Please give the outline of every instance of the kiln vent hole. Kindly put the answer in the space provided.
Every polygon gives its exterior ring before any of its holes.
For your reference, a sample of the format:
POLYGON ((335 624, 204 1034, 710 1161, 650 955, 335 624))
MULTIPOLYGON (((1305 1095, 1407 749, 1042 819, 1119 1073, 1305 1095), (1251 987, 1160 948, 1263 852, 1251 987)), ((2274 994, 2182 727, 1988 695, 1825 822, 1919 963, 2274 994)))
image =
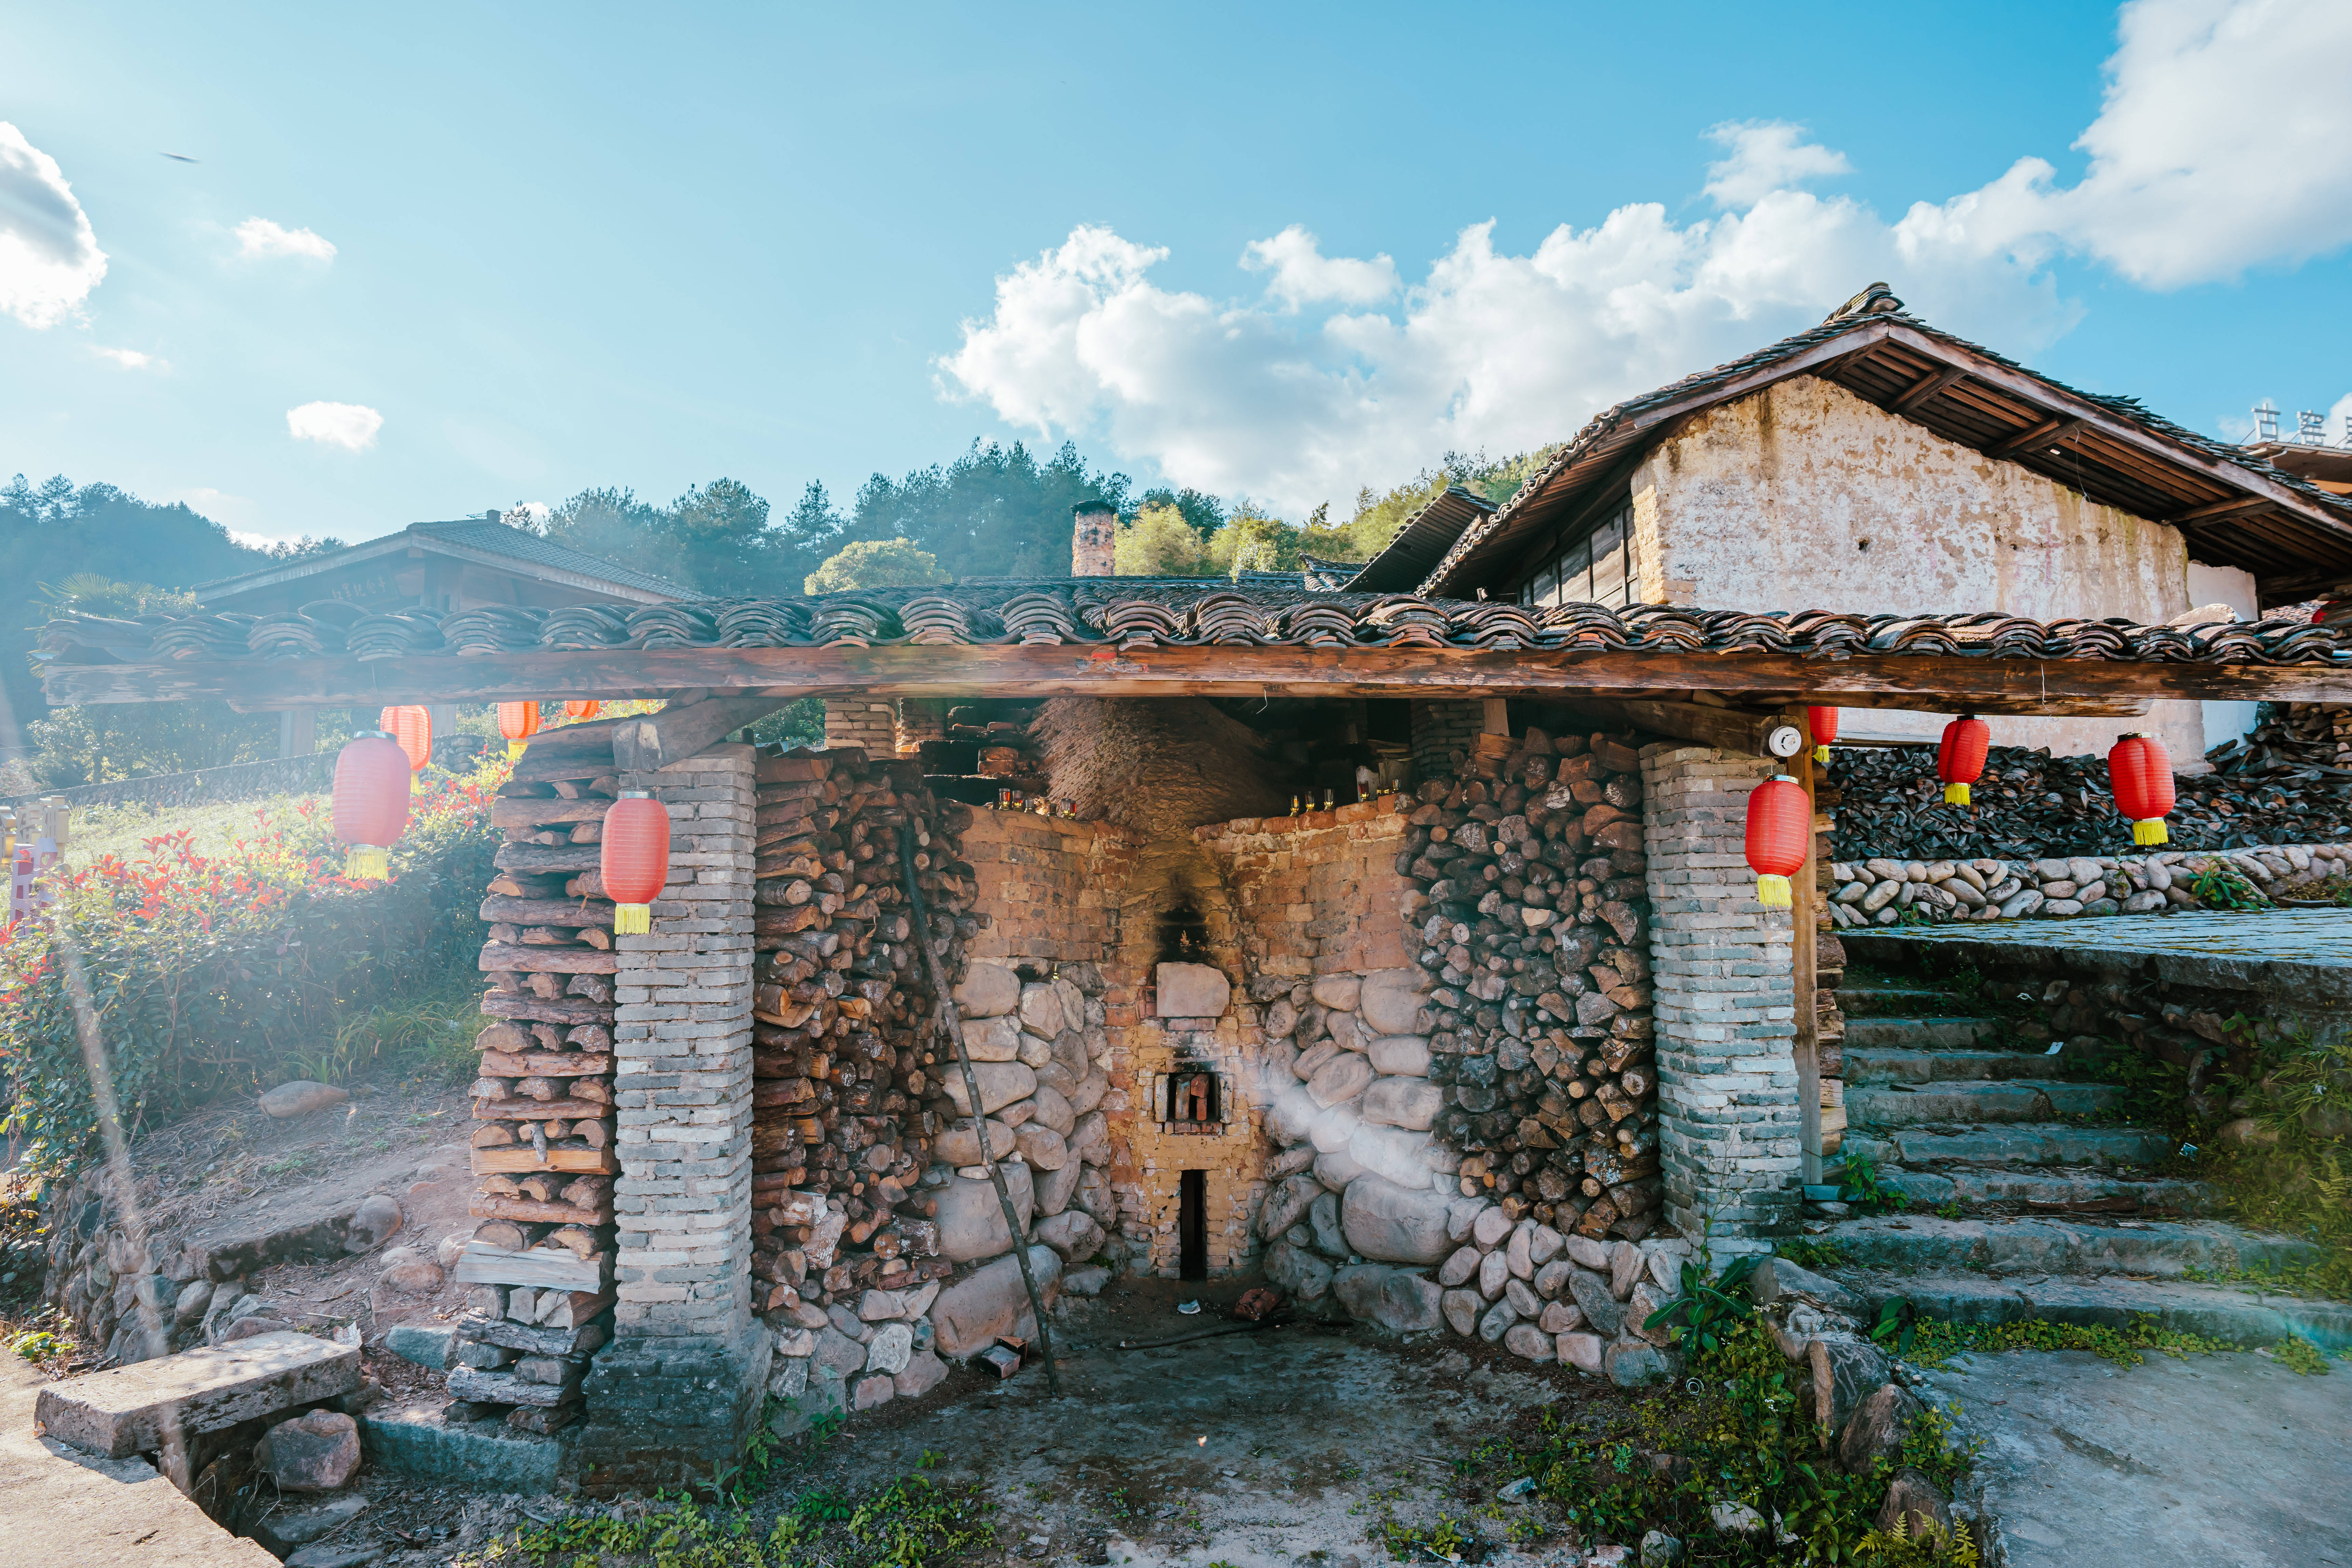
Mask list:
POLYGON ((1205 1280, 1208 1277, 1205 1202, 1205 1171, 1194 1169, 1180 1173, 1180 1278, 1184 1280, 1205 1280))
POLYGON ((1161 913, 1159 919, 1157 963, 1211 963, 1207 921, 1189 900, 1178 903, 1161 913))

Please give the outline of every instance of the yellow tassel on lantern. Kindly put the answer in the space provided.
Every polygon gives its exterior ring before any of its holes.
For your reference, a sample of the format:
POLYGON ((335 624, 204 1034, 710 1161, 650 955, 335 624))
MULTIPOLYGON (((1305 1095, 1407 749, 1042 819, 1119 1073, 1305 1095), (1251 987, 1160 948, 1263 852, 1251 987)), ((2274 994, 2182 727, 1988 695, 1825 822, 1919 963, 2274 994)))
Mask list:
POLYGON ((2136 820, 2133 824, 2133 840, 2136 845, 2144 846, 2162 845, 2168 842, 2168 830, 2166 820, 2162 818, 2136 820))
POLYGON ((510 761, 519 760, 526 751, 528 742, 520 740, 509 740, 507 743, 507 751, 510 761))
POLYGON ((1954 783, 1946 785, 1944 793, 1945 803, 1964 805, 1971 805, 1970 785, 1965 783, 1954 783))
POLYGON ((347 859, 344 876, 353 880, 382 879, 388 878, 388 848, 359 845, 352 848, 347 859))
POLYGON ((646 904, 617 904, 614 909, 613 930, 615 934, 647 934, 650 930, 650 906, 646 904))
POLYGON ((1766 874, 1758 878, 1758 896, 1759 904, 1767 908, 1784 909, 1792 908, 1792 890, 1790 879, 1783 876, 1766 874))
POLYGON ((1831 747, 1825 744, 1816 746, 1813 750, 1814 760, 1819 765, 1826 766, 1830 761, 1831 747))

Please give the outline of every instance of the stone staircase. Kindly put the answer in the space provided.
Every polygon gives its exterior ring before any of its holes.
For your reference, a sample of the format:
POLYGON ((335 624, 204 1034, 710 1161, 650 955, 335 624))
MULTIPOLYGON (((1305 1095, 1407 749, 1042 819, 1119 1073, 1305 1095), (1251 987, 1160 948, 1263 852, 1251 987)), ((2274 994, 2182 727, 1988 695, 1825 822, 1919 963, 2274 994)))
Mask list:
POLYGON ((2122 1090, 2090 1079, 2091 1061, 2017 1043, 2002 1023, 1926 980, 1852 978, 1836 994, 1845 1019, 1843 1051, 1845 1127, 1840 1160, 1866 1159, 1880 1183, 1908 1200, 1903 1210, 1840 1219, 1817 1239, 1833 1246, 1843 1261, 1826 1270, 1875 1303, 1906 1295, 1927 1315, 1978 1322, 2032 1318, 2122 1327, 2141 1311, 2171 1327, 2221 1338, 2273 1341, 2291 1328, 2330 1350, 2352 1343, 2352 1307, 2189 1282, 2187 1270, 2269 1268, 2316 1258, 2307 1243, 2249 1231, 2210 1217, 2215 1196, 2205 1184, 2161 1173, 2173 1144, 2160 1131, 2111 1120, 2125 1100, 2122 1090))

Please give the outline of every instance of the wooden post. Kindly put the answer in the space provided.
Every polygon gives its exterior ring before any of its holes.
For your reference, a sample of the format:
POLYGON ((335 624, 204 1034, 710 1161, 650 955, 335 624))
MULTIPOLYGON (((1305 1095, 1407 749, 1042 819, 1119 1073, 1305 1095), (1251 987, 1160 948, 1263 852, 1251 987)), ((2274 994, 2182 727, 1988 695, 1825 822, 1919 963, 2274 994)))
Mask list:
POLYGON ((1507 700, 1503 699, 1488 698, 1483 700, 1482 719, 1482 733, 1508 735, 1510 731, 1507 714, 1507 700))
POLYGON ((1817 819, 1815 768, 1804 707, 1791 707, 1785 720, 1807 736, 1807 744, 1790 763, 1791 773, 1805 791, 1808 802, 1805 859, 1797 876, 1792 880, 1794 1025, 1793 1052, 1800 1100, 1802 1182, 1811 1185, 1822 1182, 1822 1104, 1817 1006, 1817 925, 1821 900, 1817 887, 1817 819))

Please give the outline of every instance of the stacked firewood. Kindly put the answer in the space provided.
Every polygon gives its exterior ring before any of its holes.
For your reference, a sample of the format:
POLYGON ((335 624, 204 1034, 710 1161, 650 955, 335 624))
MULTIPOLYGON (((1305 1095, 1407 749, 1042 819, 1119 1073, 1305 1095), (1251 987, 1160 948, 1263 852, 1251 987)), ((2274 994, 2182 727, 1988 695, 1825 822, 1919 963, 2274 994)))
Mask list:
POLYGON ((1625 736, 1552 736, 1530 727, 1521 738, 1486 734, 1458 763, 1462 777, 1424 783, 1398 867, 1427 893, 1418 960, 1438 983, 1432 993, 1431 1079, 1445 1094, 1436 1130, 1464 1157, 1460 1178, 1464 1194, 1495 1196, 1514 1220, 1526 1214, 1559 1231, 1640 1239, 1659 1221, 1662 1204, 1638 754, 1625 736))
MULTIPOLYGON (((2105 755, 2052 756, 2047 751, 1993 746, 1969 805, 1945 805, 1932 748, 1837 748, 1830 775, 1843 795, 1833 845, 1835 859, 2030 859, 2132 853, 2131 827, 2115 805, 2105 755)), ((2209 753, 2218 772, 2175 777, 2179 802, 2168 820, 2174 848, 2231 848, 2260 845, 2327 843, 2352 836, 2352 772, 2333 766, 2332 742, 2291 734, 2283 723, 2259 729, 2251 744, 2231 742, 2209 753)))
POLYGON ((598 871, 604 816, 618 792, 612 772, 553 778, 534 775, 556 767, 577 773, 583 764, 549 762, 536 768, 529 752, 492 806, 492 824, 506 835, 480 914, 490 929, 479 963, 491 983, 481 1010, 495 1020, 477 1038, 479 1075, 473 1088, 474 1231, 456 1277, 473 1288, 452 1355, 450 1394, 485 1412, 509 1407, 511 1425, 551 1432, 579 1415, 585 1360, 608 1336, 614 1257, 614 996, 613 904, 604 896, 598 871))
POLYGON ((916 1286, 950 1272, 939 1252, 934 1200, 919 1190, 942 1119, 923 1104, 937 1098, 950 1060, 937 1054, 929 1024, 936 1000, 904 882, 901 835, 912 832, 916 871, 945 973, 957 975, 977 881, 957 848, 971 808, 932 798, 913 759, 872 763, 861 748, 763 754, 757 763, 753 1184, 754 1310, 766 1314, 830 1305, 854 1292, 916 1286))

